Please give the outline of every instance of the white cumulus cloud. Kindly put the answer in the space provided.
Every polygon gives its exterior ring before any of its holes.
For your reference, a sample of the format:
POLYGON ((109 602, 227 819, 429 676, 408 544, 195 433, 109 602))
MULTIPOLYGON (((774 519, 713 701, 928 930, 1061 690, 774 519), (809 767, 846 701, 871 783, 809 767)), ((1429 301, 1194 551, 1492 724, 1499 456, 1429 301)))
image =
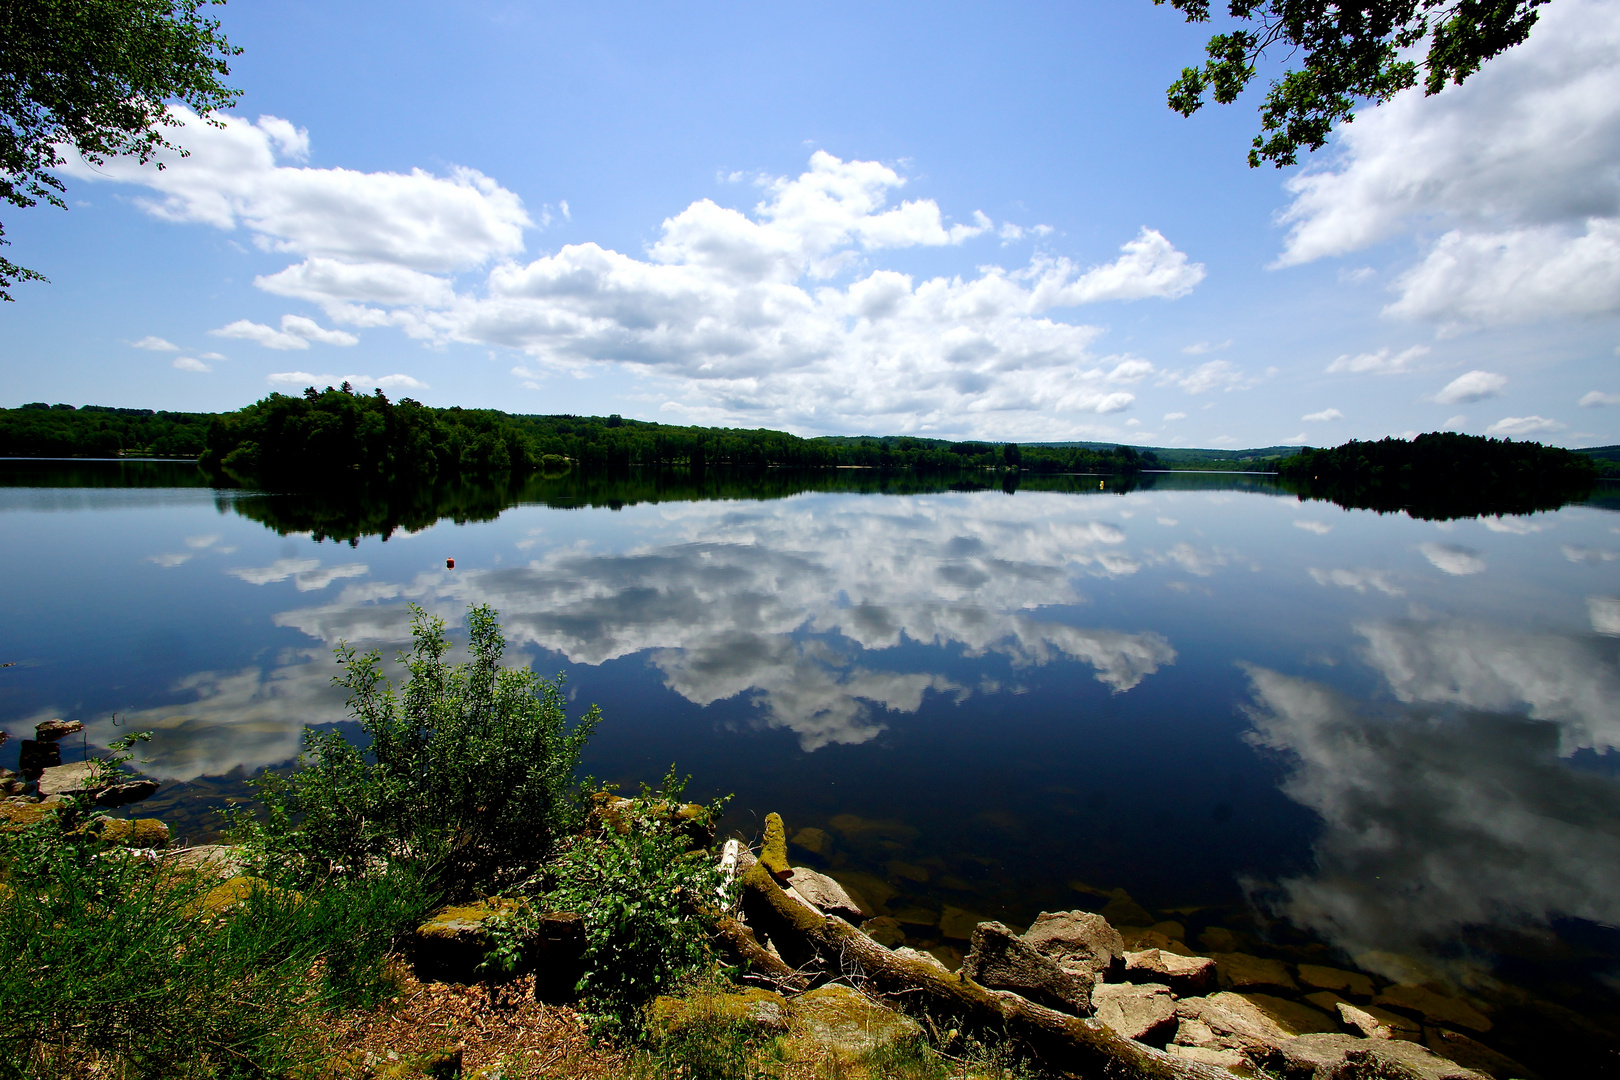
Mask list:
POLYGON ((1589 392, 1581 397, 1578 403, 1580 407, 1599 407, 1620 404, 1620 394, 1603 392, 1594 390, 1589 392))
POLYGON ((1520 437, 1533 434, 1558 432, 1567 426, 1555 420, 1534 415, 1525 417, 1506 417, 1487 427, 1486 434, 1492 436, 1520 437))
POLYGON ((1344 418, 1344 414, 1338 408, 1329 408, 1321 411, 1304 415, 1302 419, 1308 422, 1325 422, 1344 418))
POLYGON ((417 169, 408 174, 300 167, 279 162, 305 160, 310 149, 307 132, 278 117, 261 116, 257 122, 229 115, 220 116, 223 127, 210 127, 182 106, 171 112, 184 125, 170 138, 190 152, 184 160, 170 151, 158 155, 163 170, 144 167, 129 159, 115 159, 93 169, 69 151, 63 171, 83 181, 112 180, 146 186, 157 195, 140 203, 148 213, 169 221, 202 223, 228 230, 245 227, 259 248, 358 263, 383 263, 433 271, 461 269, 520 252, 523 230, 532 224, 518 196, 475 170, 456 167, 444 178, 417 169))
MULTIPOLYGON (((809 430, 888 429, 1038 438, 1114 435, 1098 418, 1130 408, 1136 397, 1127 387, 1155 369, 1141 358, 1093 353, 1102 330, 1054 316, 1082 304, 1184 297, 1204 278, 1205 268, 1147 226, 1098 265, 1043 251, 1023 266, 982 265, 970 275, 916 278, 875 263, 892 249, 958 246, 998 234, 995 222, 977 210, 955 221, 931 198, 896 199, 909 180, 888 165, 816 152, 799 176, 758 179, 759 201, 746 210, 700 198, 666 220, 644 252, 621 253, 592 242, 570 244, 527 261, 518 258, 530 220, 517 196, 476 171, 452 168, 449 175, 374 173, 301 167, 309 136, 285 120, 228 118, 215 130, 178 111, 187 124, 178 137, 192 154, 159 172, 120 162, 94 177, 144 185, 158 193, 142 205, 161 218, 247 230, 261 249, 293 253, 299 261, 254 280, 266 292, 315 304, 339 327, 394 327, 430 345, 457 342, 525 351, 523 383, 601 368, 658 381, 653 391, 690 422, 762 425, 809 430), (483 266, 484 276, 448 275, 483 266)), ((215 333, 299 351, 313 341, 344 345, 354 335, 289 315, 279 328, 241 319, 215 333)), ((1209 368, 1187 376, 1189 388, 1241 383, 1237 372, 1209 368)))
POLYGON ((1486 569, 1486 563, 1480 552, 1460 545, 1444 544, 1430 542, 1420 545, 1419 549, 1428 561, 1438 569, 1447 574, 1457 576, 1465 576, 1479 573, 1486 569))
POLYGON ((1354 355, 1344 354, 1335 359, 1325 370, 1329 373, 1360 373, 1397 374, 1411 371, 1411 363, 1432 351, 1428 346, 1412 346, 1393 356, 1389 348, 1381 348, 1375 352, 1354 355))
POLYGON ((135 348, 152 351, 180 351, 178 346, 160 337, 150 335, 128 344, 135 348))
POLYGON ((212 370, 210 365, 198 359, 189 357, 177 357, 172 364, 175 369, 201 373, 206 373, 212 370))
POLYGON ((1506 52, 1464 83, 1428 98, 1416 87, 1383 106, 1366 110, 1338 133, 1339 155, 1329 165, 1304 171, 1286 184, 1294 199, 1282 217, 1292 226, 1278 263, 1285 266, 1352 252, 1401 234, 1425 236, 1418 261, 1396 280, 1389 314, 1450 324, 1501 324, 1555 316, 1608 314, 1620 310, 1620 157, 1620 7, 1600 0, 1565 0, 1545 8, 1529 41, 1506 52))
POLYGON ((244 319, 209 332, 217 336, 253 341, 264 347, 276 350, 307 349, 310 341, 340 346, 351 346, 358 343, 358 337, 344 331, 324 329, 307 317, 289 314, 282 316, 280 330, 244 319))
POLYGON ((364 374, 334 375, 330 374, 314 374, 302 371, 270 373, 265 379, 273 385, 284 385, 301 387, 314 386, 338 386, 347 381, 353 388, 376 387, 387 390, 406 389, 428 389, 428 384, 408 375, 396 373, 377 378, 364 374))
POLYGON ((1470 403, 1496 396, 1508 382, 1503 375, 1477 370, 1461 375, 1449 383, 1435 395, 1434 401, 1444 404, 1470 403))

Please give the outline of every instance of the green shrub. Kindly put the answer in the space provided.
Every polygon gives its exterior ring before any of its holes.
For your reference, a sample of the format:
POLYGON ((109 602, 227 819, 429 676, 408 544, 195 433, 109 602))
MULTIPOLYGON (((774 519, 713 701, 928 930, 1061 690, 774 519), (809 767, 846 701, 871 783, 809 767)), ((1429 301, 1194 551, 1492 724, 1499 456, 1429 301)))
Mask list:
MULTIPOLYGON (((696 916, 699 907, 713 902, 720 877, 714 858, 707 850, 690 850, 691 841, 673 809, 680 806, 685 784, 671 773, 658 793, 644 787, 641 796, 616 810, 607 827, 574 838, 564 846, 546 875, 555 881, 544 902, 554 910, 571 910, 583 916, 586 934, 585 973, 578 988, 585 1007, 601 1029, 634 1026, 646 1001, 680 982, 694 977, 711 966, 706 920, 696 916)), ((721 801, 706 809, 712 820, 718 820, 721 801)))
POLYGON ((336 650, 344 672, 333 681, 349 690, 349 707, 371 744, 363 751, 335 732, 306 731, 301 766, 287 778, 268 776, 257 784, 265 818, 239 813, 232 820, 235 833, 261 854, 264 866, 303 882, 335 876, 367 876, 398 860, 433 867, 446 888, 462 894, 524 879, 553 851, 559 838, 579 825, 580 808, 574 776, 582 746, 600 718, 594 706, 570 730, 560 683, 525 670, 500 667, 504 641, 495 611, 486 605, 469 609, 470 661, 448 664, 444 621, 413 605, 413 651, 401 657, 410 674, 402 692, 397 694, 381 670, 377 652, 360 655, 343 643, 336 650))

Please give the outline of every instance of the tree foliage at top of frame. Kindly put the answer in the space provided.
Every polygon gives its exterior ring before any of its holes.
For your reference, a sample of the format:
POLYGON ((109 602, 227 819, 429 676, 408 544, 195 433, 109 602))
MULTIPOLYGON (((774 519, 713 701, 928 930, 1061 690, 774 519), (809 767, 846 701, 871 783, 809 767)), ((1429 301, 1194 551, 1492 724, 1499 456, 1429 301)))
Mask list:
MULTIPOLYGON (((220 81, 229 74, 228 58, 242 52, 221 34, 219 21, 205 17, 202 9, 225 0, 0 0, 0 198, 20 208, 32 207, 42 200, 65 210, 63 182, 50 171, 64 164, 61 148, 70 144, 86 161, 100 165, 109 157, 131 156, 145 165, 162 149, 187 154, 167 139, 165 130, 179 125, 167 107, 178 100, 204 116, 233 105, 241 94, 220 81)), ((36 272, 0 257, 0 299, 10 300, 9 287, 20 281, 45 279, 36 272)))
MULTIPOLYGON (((1279 168, 1297 163, 1299 149, 1319 150, 1335 124, 1352 121, 1358 100, 1382 104, 1419 81, 1419 64, 1402 54, 1428 40, 1422 80, 1426 94, 1437 94, 1447 83, 1460 84, 1486 61, 1526 39, 1545 0, 1229 0, 1228 15, 1242 27, 1212 36, 1206 47, 1208 58, 1202 67, 1186 67, 1166 93, 1172 110, 1189 117, 1211 97, 1220 104, 1231 104, 1256 76, 1256 62, 1270 49, 1280 47, 1303 57, 1301 64, 1274 81, 1260 109, 1262 130, 1254 139, 1247 159, 1253 168, 1268 160, 1279 168)), ((1153 0, 1181 10, 1189 23, 1210 21, 1210 0, 1153 0)))

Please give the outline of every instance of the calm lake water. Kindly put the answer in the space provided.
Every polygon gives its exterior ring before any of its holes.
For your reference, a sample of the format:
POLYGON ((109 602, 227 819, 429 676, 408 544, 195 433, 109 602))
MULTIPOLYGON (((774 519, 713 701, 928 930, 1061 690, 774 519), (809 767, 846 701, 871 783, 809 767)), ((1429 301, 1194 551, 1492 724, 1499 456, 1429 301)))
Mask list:
MULTIPOLYGON (((1116 888, 1188 933, 1228 928, 1248 950, 1360 968, 1394 981, 1440 980, 1614 1025, 1620 961, 1620 514, 1594 502, 1529 516, 1433 522, 1301 501, 1256 476, 1153 476, 1130 491, 1099 477, 1058 478, 1007 490, 872 476, 535 480, 519 492, 456 492, 412 508, 330 506, 203 487, 187 466, 7 462, 0 469, 0 663, 0 724, 16 738, 51 716, 85 720, 89 752, 125 730, 154 730, 145 770, 174 784, 149 805, 198 839, 217 828, 211 809, 244 792, 242 777, 295 756, 303 726, 346 723, 331 651, 340 639, 390 656, 407 641, 411 602, 458 623, 471 603, 500 610, 512 661, 567 675, 570 699, 605 713, 585 766, 598 777, 632 786, 677 765, 699 797, 734 793, 726 824, 752 835, 773 809, 806 841, 796 858, 833 871, 898 919, 911 942, 949 952, 974 917, 1027 925, 1041 909, 1102 908, 1116 888)), ((0 749, 0 763, 15 767, 16 741, 0 749)))

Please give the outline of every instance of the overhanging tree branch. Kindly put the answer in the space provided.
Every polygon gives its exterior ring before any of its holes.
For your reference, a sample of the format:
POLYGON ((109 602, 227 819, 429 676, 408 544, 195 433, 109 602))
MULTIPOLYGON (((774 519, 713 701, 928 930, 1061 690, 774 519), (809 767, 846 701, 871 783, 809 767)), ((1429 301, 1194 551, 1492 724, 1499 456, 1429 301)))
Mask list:
MULTIPOLYGON (((228 58, 242 52, 221 34, 219 21, 203 17, 202 8, 225 0, 0 0, 0 199, 25 209, 43 202, 65 209, 63 182, 50 171, 63 165, 62 148, 70 145, 84 160, 101 165, 108 157, 131 156, 146 165, 160 149, 187 153, 167 139, 165 129, 179 126, 168 105, 180 101, 205 118, 236 103, 241 93, 219 81, 229 75, 228 58)), ((43 276, 0 257, 0 299, 11 300, 8 287, 20 281, 45 280, 43 276)))
MULTIPOLYGON (((1423 83, 1426 94, 1437 94, 1447 83, 1460 84, 1488 60, 1526 39, 1546 0, 1346 0, 1230 0, 1228 16, 1250 26, 1212 36, 1206 47, 1207 61, 1200 67, 1186 67, 1166 92, 1170 108, 1189 117, 1210 97, 1220 104, 1231 104, 1255 77, 1257 61, 1279 42, 1304 55, 1302 66, 1273 81, 1260 109, 1261 128, 1247 157, 1252 168, 1268 160, 1278 167, 1296 164, 1301 146, 1311 152, 1323 146, 1334 125, 1353 122, 1357 103, 1381 104, 1418 82, 1418 62, 1401 57, 1408 50, 1428 40, 1423 83)), ((1187 22, 1209 22, 1211 15, 1209 0, 1153 0, 1184 12, 1187 22)))

